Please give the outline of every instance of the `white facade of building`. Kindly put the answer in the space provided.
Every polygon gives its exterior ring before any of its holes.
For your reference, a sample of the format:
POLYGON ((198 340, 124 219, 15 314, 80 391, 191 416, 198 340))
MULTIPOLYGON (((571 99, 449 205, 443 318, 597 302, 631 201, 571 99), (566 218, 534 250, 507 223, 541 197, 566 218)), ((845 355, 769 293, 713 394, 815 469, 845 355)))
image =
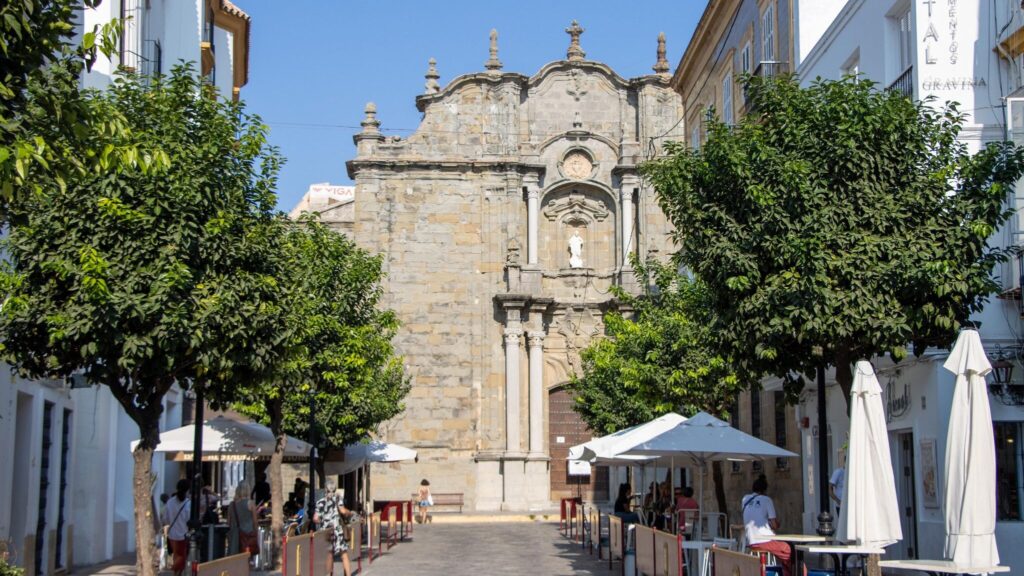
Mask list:
MULTIPOLYGON (((920 100, 932 97, 937 108, 952 100, 967 117, 960 139, 972 153, 988 143, 1007 137, 1003 97, 1019 84, 1019 74, 999 50, 1000 42, 1024 23, 1019 2, 966 0, 797 0, 799 76, 805 85, 817 78, 836 79, 850 72, 920 100)), ((889 548, 885 558, 916 557, 942 559, 945 529, 941 505, 943 497, 943 463, 954 376, 941 367, 949 351, 934 349, 919 359, 912 358, 896 366, 875 358, 879 379, 885 389, 890 443, 903 523, 904 541, 889 548)), ((1024 489, 1020 443, 1024 411, 1010 394, 989 395, 997 434, 999 520, 996 533, 1002 562, 1015 573, 1024 571, 1024 514, 1019 497, 1024 489)), ((1024 390, 1024 372, 1020 364, 1022 322, 1017 300, 993 298, 974 319, 979 322, 982 339, 992 358, 1003 352, 1016 366, 1012 380, 1024 390)), ((805 486, 804 529, 813 531, 818 513, 816 400, 810 392, 799 408, 809 424, 802 429, 805 486)), ((849 425, 845 402, 836 386, 828 387, 828 401, 831 468, 835 468, 840 447, 847 441, 849 425)), ((1019 286, 1017 266, 1011 263, 994 270, 1010 293, 1019 286)), ((1012 222, 990 240, 996 245, 1015 245, 1018 223, 1012 222)))
MULTIPOLYGON (((139 436, 137 427, 106 388, 96 387, 71 390, 65 382, 27 380, 14 375, 7 365, 0 366, 0 440, 0 490, 0 547, 29 574, 53 574, 72 567, 102 562, 136 549, 131 481, 134 463, 129 444, 139 436)), ((87 87, 102 89, 109 85, 118 65, 146 74, 169 73, 171 65, 181 60, 195 62, 195 68, 217 86, 222 97, 235 98, 247 79, 249 17, 227 0, 109 0, 92 9, 81 10, 79 33, 118 18, 126 18, 122 43, 113 61, 102 57, 81 81, 87 87)), ((179 476, 179 464, 165 462, 162 456, 154 458, 154 496, 171 491, 179 476)), ((175 386, 165 399, 161 431, 183 424, 185 397, 175 386)))

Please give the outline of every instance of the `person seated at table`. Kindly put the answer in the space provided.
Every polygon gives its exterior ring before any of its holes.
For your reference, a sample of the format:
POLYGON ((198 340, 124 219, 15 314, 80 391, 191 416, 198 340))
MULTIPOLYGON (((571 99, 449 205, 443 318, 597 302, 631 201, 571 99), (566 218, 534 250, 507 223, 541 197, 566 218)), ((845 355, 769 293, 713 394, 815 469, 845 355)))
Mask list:
POLYGON ((681 493, 676 499, 676 511, 689 510, 699 510, 699 505, 693 497, 694 491, 692 487, 687 486, 682 488, 681 493))
POLYGON ((671 490, 667 481, 658 485, 657 497, 653 506, 655 516, 654 527, 659 530, 665 530, 671 522, 672 508, 673 502, 670 496, 671 490))
POLYGON ((752 493, 743 497, 741 501, 743 519, 745 527, 745 536, 748 547, 755 552, 768 552, 775 556, 781 563, 784 576, 792 576, 792 569, 790 562, 791 551, 788 544, 771 538, 779 527, 779 523, 772 499, 765 495, 768 488, 766 476, 762 474, 753 482, 752 493))
POLYGON ((618 495, 615 501, 613 510, 614 514, 620 517, 624 522, 631 523, 637 523, 639 519, 638 515, 632 511, 631 500, 631 485, 628 481, 620 484, 618 495))

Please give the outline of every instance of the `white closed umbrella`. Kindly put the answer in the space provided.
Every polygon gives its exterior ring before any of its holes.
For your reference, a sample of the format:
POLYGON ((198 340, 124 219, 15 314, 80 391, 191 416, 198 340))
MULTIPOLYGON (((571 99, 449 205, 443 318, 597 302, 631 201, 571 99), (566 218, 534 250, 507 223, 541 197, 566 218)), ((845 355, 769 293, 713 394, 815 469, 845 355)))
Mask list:
POLYGON ((994 532, 996 521, 996 497, 997 493, 994 434, 985 376, 991 371, 992 367, 984 352, 978 331, 965 329, 960 334, 944 367, 956 375, 947 437, 944 476, 945 480, 944 508, 946 529, 945 556, 958 565, 967 566, 995 566, 1000 563, 994 532))
POLYGON ((854 541, 863 546, 885 547, 903 539, 900 521, 896 487, 892 468, 886 423, 881 397, 882 389, 870 363, 862 360, 857 362, 851 391, 849 452, 846 471, 846 483, 836 536, 838 541, 854 541))
MULTIPOLYGON (((276 441, 272 432, 268 427, 252 422, 243 422, 219 416, 203 423, 203 431, 202 448, 204 459, 223 459, 242 458, 246 459, 269 458, 273 453, 276 441)), ((159 443, 155 451, 164 453, 191 454, 194 447, 195 425, 188 425, 161 433, 159 443)), ((294 457, 309 456, 310 444, 289 436, 286 443, 285 456, 294 457)), ((134 450, 139 441, 133 441, 130 447, 134 450)))

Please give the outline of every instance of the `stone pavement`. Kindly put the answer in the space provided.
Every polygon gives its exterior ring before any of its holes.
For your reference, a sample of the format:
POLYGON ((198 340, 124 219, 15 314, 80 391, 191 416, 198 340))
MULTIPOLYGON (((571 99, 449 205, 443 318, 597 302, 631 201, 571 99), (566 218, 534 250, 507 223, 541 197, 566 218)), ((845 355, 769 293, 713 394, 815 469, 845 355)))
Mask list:
MULTIPOLYGON (((428 576, 532 575, 536 576, 609 575, 607 561, 599 561, 578 545, 566 539, 558 529, 558 522, 526 521, 499 521, 465 522, 469 518, 445 519, 438 522, 415 526, 413 534, 394 546, 371 564, 363 557, 363 572, 369 576, 397 574, 428 576)), ((105 564, 78 568, 71 572, 71 576, 98 574, 109 576, 135 576, 134 556, 125 556, 105 564)), ((341 575, 341 562, 336 562, 335 575, 341 575)))
POLYGON ((607 561, 599 561, 582 548, 563 537, 556 522, 492 522, 483 524, 460 523, 439 523, 416 526, 411 537, 393 547, 370 566, 364 557, 363 567, 367 575, 388 574, 440 575, 449 576, 512 575, 560 576, 567 575, 596 575, 607 576, 609 572, 607 561))

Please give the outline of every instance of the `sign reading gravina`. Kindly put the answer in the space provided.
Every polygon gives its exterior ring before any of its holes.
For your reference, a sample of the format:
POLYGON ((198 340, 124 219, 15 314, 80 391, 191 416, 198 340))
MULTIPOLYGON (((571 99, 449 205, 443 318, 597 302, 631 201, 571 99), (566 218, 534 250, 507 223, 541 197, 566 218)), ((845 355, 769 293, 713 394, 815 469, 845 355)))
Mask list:
POLYGON ((922 80, 921 86, 923 90, 967 90, 977 88, 987 87, 987 83, 984 77, 929 77, 922 80))

